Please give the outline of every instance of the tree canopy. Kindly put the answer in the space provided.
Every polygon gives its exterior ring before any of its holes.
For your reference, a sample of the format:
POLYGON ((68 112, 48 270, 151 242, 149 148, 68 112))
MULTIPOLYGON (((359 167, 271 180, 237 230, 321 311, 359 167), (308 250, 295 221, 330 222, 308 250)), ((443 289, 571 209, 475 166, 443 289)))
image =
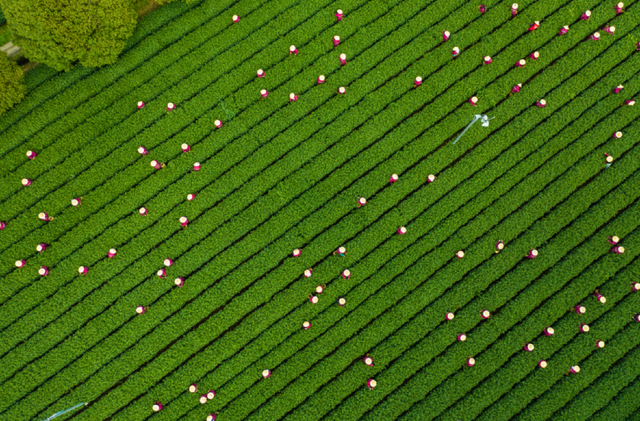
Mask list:
MULTIPOLYGON (((155 0, 158 4, 162 5, 163 4, 170 3, 176 0, 155 0)), ((182 0, 186 3, 192 3, 196 1, 197 0, 182 0)))
POLYGON ((21 101, 25 94, 25 87, 23 81, 24 75, 22 69, 4 53, 0 52, 0 114, 4 113, 16 104, 21 101))
POLYGON ((0 0, 0 4, 14 35, 13 42, 21 47, 25 55, 29 60, 46 64, 58 70, 69 70, 76 61, 89 68, 114 63, 125 45, 126 40, 133 34, 137 16, 131 0, 0 0))

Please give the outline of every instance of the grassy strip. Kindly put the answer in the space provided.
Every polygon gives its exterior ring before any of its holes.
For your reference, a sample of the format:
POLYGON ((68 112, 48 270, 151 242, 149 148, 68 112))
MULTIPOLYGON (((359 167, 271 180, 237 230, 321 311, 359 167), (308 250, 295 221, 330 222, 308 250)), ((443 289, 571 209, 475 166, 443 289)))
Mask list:
MULTIPOLYGON (((298 392, 296 398, 300 399, 308 395, 306 393, 312 393, 317 386, 316 385, 323 380, 331 378, 334 373, 347 364, 354 360, 358 354, 354 355, 344 355, 343 347, 336 351, 327 361, 326 359, 318 363, 308 374, 303 377, 297 379, 288 390, 291 393, 281 392, 278 396, 278 398, 272 401, 265 407, 261 408, 261 411, 275 411, 274 407, 282 403, 277 401, 281 398, 280 397, 292 399, 294 398, 289 395, 295 393, 300 390, 305 390, 304 393, 298 392), (305 380, 305 376, 310 378, 305 380)), ((446 290, 451 282, 455 282, 461 275, 457 273, 451 273, 455 271, 460 272, 458 268, 452 269, 448 267, 444 269, 443 273, 438 273, 435 278, 431 277, 429 285, 425 285, 419 289, 413 289, 412 297, 408 301, 406 304, 396 305, 397 311, 404 316, 401 318, 395 318, 401 320, 412 315, 415 310, 411 310, 416 306, 417 302, 424 303, 432 302, 433 298, 429 299, 426 297, 439 297, 442 293, 443 289, 446 290)), ((483 267, 479 274, 471 279, 467 274, 465 285, 459 288, 468 293, 473 295, 474 291, 469 289, 469 284, 472 283, 476 291, 483 289, 482 285, 485 284, 495 277, 496 277, 506 269, 497 269, 490 264, 483 267)), ((392 320, 380 321, 368 326, 371 330, 375 332, 375 337, 379 338, 385 334, 382 332, 389 331, 390 334, 395 330, 395 326, 393 326, 399 322, 393 322, 392 320)), ((526 215, 530 218, 535 218, 538 211, 533 212, 527 208, 534 207, 535 202, 547 200, 546 195, 556 191, 556 188, 547 188, 544 194, 529 203, 521 209, 522 215, 526 215)), ((441 320, 436 314, 443 314, 445 310, 440 309, 440 313, 433 309, 433 314, 430 310, 429 314, 431 317, 427 319, 431 321, 430 323, 423 319, 422 325, 426 325, 433 324, 436 319, 438 324, 441 320)), ((310 358, 313 363, 318 357, 311 357, 313 345, 304 353, 299 353, 291 360, 296 360, 299 358, 310 358)), ((409 334, 404 336, 414 339, 419 336, 418 332, 422 331, 425 327, 420 328, 414 325, 409 331, 409 334)), ((387 385, 387 388, 391 387, 402 382, 402 377, 397 375, 395 376, 391 376, 386 380, 391 385, 387 385)), ((488 243, 495 242, 495 238, 489 238, 482 243, 482 249, 487 250, 481 254, 491 253, 491 247, 488 243)), ((390 346, 386 351, 392 354, 400 352, 402 348, 398 342, 394 342, 394 346, 390 346)), ((420 269, 420 277, 427 276, 432 272, 424 267, 417 267, 411 269, 420 269)), ((447 342, 446 341, 430 340, 428 346, 433 347, 437 347, 447 342)), ((583 195, 579 194, 577 198, 573 198, 569 201, 575 210, 575 202, 579 201, 584 201, 583 195)), ((376 359, 380 361, 386 361, 391 358, 376 352, 376 359)), ((510 261, 518 261, 521 259, 517 257, 527 253, 522 250, 525 253, 518 253, 514 251, 515 256, 510 257, 510 261)), ((415 370, 416 358, 410 359, 411 363, 411 367, 404 367, 405 370, 409 369, 415 370)), ((363 343, 355 338, 354 343, 351 347, 362 347, 363 343)), ((505 223, 505 224, 509 225, 509 220, 513 220, 519 213, 511 216, 505 223)), ((566 176, 561 178, 559 181, 568 180, 575 177, 566 176)), ((456 297, 461 297, 462 291, 456 291, 457 293, 452 294, 456 297)), ((520 221, 518 226, 523 227, 527 226, 526 222, 520 221)), ((354 323, 354 318, 357 320, 352 313, 350 316, 350 323, 354 323)), ((510 247, 517 247, 515 250, 519 248, 524 249, 526 245, 518 247, 517 244, 510 247)), ((369 309, 369 312, 376 314, 378 310, 369 309)), ((415 275, 413 270, 410 270, 411 274, 407 273, 406 276, 415 275)), ((476 247, 477 241, 472 248, 476 249, 480 249, 480 246, 476 247)), ((454 342, 455 340, 455 335, 449 335, 454 342)), ((437 260, 431 255, 429 261, 437 260)), ((519 201, 516 200, 514 206, 518 207, 519 201)), ((360 355, 364 354, 365 350, 360 349, 360 355)), ((362 367, 357 367, 358 372, 362 371, 362 367)), ((566 217, 566 211, 563 212, 562 217, 566 217)), ((376 368, 372 371, 375 373, 380 368, 376 368)), ((455 251, 449 250, 450 256, 455 251)), ((338 342, 334 337, 332 343, 338 342)), ((410 340, 409 343, 405 342, 406 346, 410 345, 410 340)), ((380 366, 384 366, 384 363, 380 362, 380 366)), ((361 386, 363 382, 356 382, 361 386)), ((423 352, 421 355, 430 355, 423 352)), ((572 189, 568 187, 567 191, 571 191, 572 189)), ((472 229, 468 223, 467 228, 472 229)), ((496 205, 497 210, 501 208, 496 205)), ((472 251, 469 251, 469 255, 471 255, 472 251)), ((369 333, 369 337, 371 337, 372 333, 369 333)), ((351 381, 355 380, 352 376, 351 381)), ((561 211, 557 210, 555 211, 559 213, 561 211)), ((476 310, 480 311, 481 307, 476 310)), ((503 264, 507 264, 507 262, 503 262, 503 264)), ((260 416, 259 412, 256 416, 260 416)), ((526 279, 528 277, 522 276, 526 279)), ((438 303, 442 301, 441 298, 438 303)), ((560 208, 563 209, 564 205, 560 208)))
MULTIPOLYGON (((627 386, 640 375, 640 349, 636 348, 635 350, 627 355, 609 370, 601 375, 594 383, 590 385, 584 382, 590 379, 593 381, 593 377, 596 373, 590 372, 585 376, 580 379, 585 390, 575 397, 562 408, 557 411, 550 419, 555 420, 585 420, 617 396, 623 388, 627 386)), ((627 331, 627 335, 638 335, 638 329, 627 331)), ((555 389, 551 389, 546 393, 556 393, 555 389)), ((602 367, 594 367, 598 370, 602 367)))
MULTIPOLYGON (((425 419, 432 419, 439 415, 439 419, 450 419, 463 413, 466 418, 478 416, 484 407, 496 400, 515 383, 537 369, 537 360, 548 358, 580 333, 576 326, 578 317, 566 310, 571 303, 583 303, 588 306, 589 316, 581 318, 583 322, 591 324, 622 299, 630 294, 630 289, 610 294, 613 284, 619 284, 622 277, 616 274, 617 270, 628 263, 629 259, 617 260, 602 258, 594 261, 589 255, 587 266, 583 263, 569 271, 565 270, 577 260, 575 256, 584 253, 585 245, 570 253, 568 257, 541 279, 537 279, 511 303, 500 309, 500 314, 519 307, 527 307, 534 313, 525 315, 520 324, 513 327, 487 350, 475 358, 483 363, 472 374, 465 370, 460 370, 407 412, 404 418, 413 419, 421 416, 425 419), (598 307, 586 296, 598 287, 604 293, 608 293, 607 306, 598 307), (532 342, 537 346, 534 354, 521 352, 524 342, 532 342), (557 333, 552 339, 541 334, 544 327, 553 325, 557 333), (456 401, 472 391, 474 396, 463 405, 456 401), (426 407, 430 408, 428 417, 420 413, 426 407), (565 279, 555 281, 559 274, 566 275, 565 279), (536 307, 535 303, 542 300, 543 305, 536 307), (612 277, 607 283, 603 289, 601 284, 612 277), (582 271, 573 279, 577 270, 582 271), (476 400, 475 404, 470 405, 470 400, 476 400), (449 412, 441 413, 449 407, 449 412), (508 361, 508 367, 502 366, 508 361), (484 391, 484 396, 478 393, 484 391)), ((603 238, 594 235, 592 248, 602 248, 603 238)), ((502 331, 510 326, 500 325, 502 331)), ((594 330, 593 335, 599 336, 600 332, 594 330)), ((477 335, 472 331, 468 337, 477 335)), ((629 269, 624 269, 628 276, 629 269)), ((486 295, 492 294, 491 289, 486 295)))
POLYGON ((640 403, 637 398, 638 393, 640 393, 640 378, 636 378, 632 383, 617 394, 602 408, 592 416, 588 418, 591 421, 603 421, 628 419, 632 413, 640 408, 640 403))
MULTIPOLYGON (((604 340, 608 346, 597 352, 594 344, 595 338, 591 335, 578 335, 569 345, 565 345, 561 350, 548 359, 549 366, 544 370, 536 370, 527 380, 536 380, 535 387, 528 388, 527 400, 540 396, 550 385, 554 383, 568 371, 571 365, 580 365, 583 373, 589 371, 599 373, 598 369, 592 366, 589 360, 582 361, 592 353, 603 353, 595 358, 599 359, 606 355, 607 364, 601 365, 606 369, 621 356, 618 352, 623 351, 622 355, 629 350, 622 347, 618 341, 633 337, 623 330, 625 326, 632 324, 630 317, 625 317, 640 301, 638 296, 634 295, 621 303, 618 308, 613 309, 594 322, 594 328, 601 332, 598 337, 604 340), (605 353, 604 351, 613 347, 614 351, 605 353)), ((422 417, 417 410, 424 407, 421 405, 401 418, 406 420, 413 419, 429 419, 422 417)), ((533 366, 537 363, 536 356, 528 355, 526 368, 533 366)), ((640 338, 636 337, 626 344, 629 348, 635 346, 640 342, 640 338)), ((513 416, 511 412, 505 411, 502 416, 507 417, 513 416)), ((520 391, 524 389, 521 384, 512 389, 520 391)), ((364 419, 377 419, 374 414, 364 419)), ((480 415, 479 419, 487 419, 485 414, 480 415)), ((467 377, 476 377, 471 373, 466 373, 467 377)), ((537 419, 545 419, 540 412, 537 419)), ((477 364, 482 364, 483 359, 477 359, 477 364)), ((382 414, 378 408, 376 415, 382 414)), ((636 327, 631 325, 630 329, 636 327)), ((522 346, 519 341, 518 345, 522 346)))
MULTIPOLYGON (((615 366, 611 368, 614 362, 621 358, 625 360, 636 357, 640 352, 638 345, 640 341, 640 327, 632 320, 630 316, 640 302, 640 297, 635 296, 634 309, 627 308, 627 313, 618 318, 623 321, 627 328, 609 340, 608 346, 596 352, 595 346, 589 347, 593 342, 593 338, 582 337, 583 341, 576 341, 574 349, 578 347, 586 349, 581 353, 592 353, 587 359, 580 362, 582 376, 576 376, 570 379, 566 378, 554 385, 534 402, 528 406, 524 412, 517 415, 515 420, 535 420, 546 419, 563 406, 578 393, 609 369, 615 370, 615 366)), ((571 365, 566 363, 571 358, 567 357, 563 368, 571 365)), ((609 336, 607 332, 602 336, 609 336)), ((610 323, 614 325, 619 323, 610 323)))
MULTIPOLYGON (((521 355, 514 359, 510 359, 508 363, 493 373, 491 378, 485 378, 479 386, 475 387, 461 400, 437 418, 439 420, 445 420, 463 416, 470 417, 476 417, 487 407, 499 399, 502 395, 506 393, 526 376, 527 376, 537 368, 523 363, 527 358, 521 355)), ((636 259, 633 264, 626 268, 620 273, 615 275, 604 285, 599 286, 600 291, 607 296, 607 306, 598 306, 590 305, 588 311, 582 321, 589 324, 606 311, 613 307, 624 297, 630 293, 629 289, 619 288, 626 282, 630 282, 635 275, 639 263, 636 259)), ((571 338, 570 336, 547 338, 540 336, 540 342, 536 342, 536 346, 544 359, 551 355, 571 338), (546 344, 540 349, 541 342, 546 344)), ((576 333, 576 318, 571 314, 567 314, 555 321, 546 316, 538 325, 544 324, 540 330, 546 326, 553 325, 557 332, 563 332, 567 331, 576 333)), ((604 274, 600 273, 595 279, 602 279, 604 274)), ((595 265, 602 266, 604 261, 598 261, 595 265)), ((485 370, 483 365, 483 370, 486 374, 491 367, 485 370)), ((560 296, 552 299, 559 300, 560 296)), ((587 271, 590 275, 593 270, 587 271)))
MULTIPOLYGON (((537 371, 513 388, 504 396, 480 415, 477 419, 486 420, 499 413, 505 417, 513 417, 535 399, 539 401, 546 401, 549 399, 539 396, 545 391, 559 381, 568 370, 569 365, 576 364, 581 366, 581 373, 597 371, 597 367, 593 367, 582 360, 597 349, 592 345, 596 338, 592 335, 578 335, 570 345, 564 347, 549 360, 549 368, 543 373, 537 371)), ((592 327, 607 343, 606 347, 598 352, 613 348, 617 352, 623 349, 622 347, 616 348, 616 343, 610 343, 607 339, 610 335, 611 330, 618 326, 631 323, 631 315, 639 302, 640 296, 633 294, 626 300, 612 311, 596 322, 592 327)), ((577 391, 581 381, 571 380, 560 382, 560 387, 564 388, 563 392, 570 396, 577 391)), ((625 337, 633 337, 640 338, 638 335, 621 335, 625 337)), ((634 232, 634 242, 638 240, 638 235, 634 232)))

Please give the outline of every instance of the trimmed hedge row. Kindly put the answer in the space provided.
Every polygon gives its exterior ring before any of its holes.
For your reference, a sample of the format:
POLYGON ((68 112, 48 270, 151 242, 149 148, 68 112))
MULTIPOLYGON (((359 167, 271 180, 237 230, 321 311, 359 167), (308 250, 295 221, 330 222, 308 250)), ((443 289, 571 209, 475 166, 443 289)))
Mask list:
MULTIPOLYGON (((378 320, 373 324, 368 326, 369 330, 368 336, 378 339, 385 336, 385 332, 391 333, 396 329, 396 325, 408 317, 411 317, 420 306, 431 302, 438 296, 438 301, 434 304, 434 308, 429 309, 428 316, 414 323, 411 329, 407 329, 407 333, 403 335, 404 343, 397 341, 385 348, 382 354, 374 349, 374 354, 378 363, 373 369, 367 368, 366 372, 372 375, 378 372, 380 368, 384 368, 384 361, 388 361, 397 353, 401 353, 403 349, 402 346, 409 346, 418 337, 420 332, 430 324, 439 324, 442 319, 441 315, 447 311, 445 299, 441 294, 447 290, 452 282, 455 282, 463 276, 459 272, 464 271, 458 266, 466 266, 475 264, 475 262, 469 263, 469 257, 465 257, 464 261, 458 265, 448 266, 429 279, 428 283, 419 288, 405 287, 413 292, 406 302, 401 305, 396 304, 394 311, 398 311, 396 317, 389 317, 391 320, 382 319, 378 320), (403 317, 398 317, 401 313, 403 317)), ((358 338, 353 338, 354 345, 344 345, 329 357, 317 363, 309 372, 309 374, 302 377, 298 377, 293 384, 288 390, 292 394, 296 394, 295 399, 303 399, 313 392, 315 387, 323 380, 327 380, 333 376, 336 371, 341 371, 341 367, 348 365, 359 355, 365 354, 367 348, 362 349, 364 344, 358 342, 358 338), (352 354, 347 351, 350 347, 357 346, 361 348, 352 354), (305 380, 305 376, 310 378, 305 380)), ((499 267, 495 267, 501 259, 493 259, 486 265, 481 266, 479 273, 467 274, 464 283, 454 290, 452 294, 455 300, 461 300, 466 296, 474 296, 485 288, 485 285, 490 284, 494 278, 499 276, 508 268, 499 269, 499 267)), ((526 208, 532 207, 536 201, 547 201, 550 197, 554 197, 554 201, 562 199, 562 195, 557 190, 570 191, 573 189, 559 187, 552 189, 546 188, 543 195, 529 203, 518 212, 521 219, 534 219, 538 217, 536 214, 543 210, 539 209, 534 212, 526 208)), ((580 208, 587 205, 577 206, 577 204, 586 202, 584 196, 580 194, 570 200, 554 212, 560 217, 560 225, 551 230, 548 226, 543 232, 545 236, 551 236, 556 231, 562 228, 565 218, 569 219, 567 213, 569 208, 574 212, 579 212, 580 208)), ((505 262, 507 258, 503 258, 501 264, 511 266, 522 259, 526 252, 527 245, 532 243, 530 239, 518 238, 514 245, 510 245, 510 250, 509 262, 505 262), (517 243, 525 243, 520 245, 517 243), (520 249, 520 253, 516 252, 520 249)), ((469 313, 477 314, 483 308, 495 309, 495 301, 492 306, 491 301, 495 300, 506 301, 509 297, 503 297, 504 294, 514 295, 517 291, 517 280, 514 286, 509 289, 501 288, 501 294, 495 293, 492 298, 489 294, 483 295, 485 301, 484 305, 478 304, 473 310, 469 310, 469 313)), ((409 396, 403 396, 404 400, 399 398, 392 403, 388 403, 388 407, 376 407, 376 414, 381 414, 392 418, 402 412, 401 406, 409 404, 407 400, 409 396), (384 410, 390 407, 395 409, 395 413, 388 413, 384 410), (397 401, 403 401, 402 405, 397 401)), ((485 256, 493 253, 491 245, 495 243, 495 238, 500 238, 491 236, 478 244, 477 239, 471 248, 467 248, 468 256, 480 254, 485 256)), ((429 277, 433 270, 428 267, 431 262, 438 259, 433 256, 427 255, 429 263, 425 265, 413 267, 408 271, 404 271, 404 276, 421 279, 425 277, 429 277)), ((284 404, 278 400, 288 398, 287 402, 294 400, 293 396, 287 396, 287 391, 280 392, 275 400, 270 401, 266 407, 262 407, 260 412, 255 415, 259 417, 261 414, 268 413, 275 414, 284 404)), ((441 334, 430 337, 428 342, 423 342, 424 346, 437 349, 443 347, 446 343, 455 342, 455 335, 450 331, 445 340, 445 335, 441 334)), ((403 365, 403 370, 415 370, 417 364, 417 360, 428 361, 430 353, 424 348, 418 349, 411 349, 416 352, 416 357, 406 356, 407 364, 403 365)), ((404 377, 396 373, 387 377, 385 370, 384 377, 379 376, 375 377, 379 380, 379 388, 382 383, 389 383, 382 389, 382 396, 397 384, 402 384, 404 377)), ((296 360, 300 359, 314 363, 321 355, 314 354, 313 350, 309 349, 304 353, 298 352, 294 358, 296 360)), ((586 224, 586 230, 582 236, 576 237, 573 242, 565 241, 569 250, 573 247, 574 242, 579 242, 593 231, 593 226, 591 224, 586 224)), ((355 376, 349 376, 353 382, 350 386, 357 384, 361 389, 363 375, 366 367, 358 365, 353 369, 360 374, 360 382, 355 381, 355 376)), ((334 335, 334 332, 338 329, 333 329, 328 333, 333 336, 330 346, 325 343, 323 349, 330 351, 332 347, 336 346, 340 343, 334 335)), ((581 178, 571 174, 567 174, 558 181, 582 184, 575 178, 581 178)), ((508 231, 513 232, 526 227, 530 224, 520 220, 515 225, 519 228, 511 227, 508 231)), ((359 326, 350 326, 356 324, 358 319, 352 312, 349 319, 349 328, 355 329, 359 326)), ((459 367, 456 361, 460 360, 461 365, 464 361, 465 357, 456 359, 448 358, 449 366, 459 367)), ((616 196, 620 199, 626 197, 626 193, 632 190, 634 183, 628 182, 632 185, 616 196)), ((374 317, 378 312, 379 305, 374 308, 367 309, 367 316, 374 317)), ((534 275, 540 271, 539 265, 524 265, 529 267, 532 275, 534 275)), ((361 393, 365 396, 358 396, 358 401, 371 401, 375 396, 368 397, 366 393, 361 393)), ((450 257, 455 251, 455 247, 445 247, 445 251, 450 257)), ((614 208, 625 207, 625 202, 618 201, 618 203, 613 203, 614 208)), ((503 212, 509 212, 504 205, 498 206, 496 203, 495 208, 503 212)), ((525 274, 519 271, 517 279, 531 279, 525 274)), ((419 381, 419 385, 431 385, 438 384, 438 382, 427 382, 419 381)), ((530 232, 536 232, 540 229, 533 228, 528 230, 523 237, 527 237, 530 232)), ((389 286, 392 288, 401 288, 397 286, 398 280, 389 286)), ((511 215, 505 222, 507 225, 509 219, 516 219, 516 215, 511 215)), ((475 322, 468 323, 475 323, 479 319, 476 317, 467 317, 475 322)), ((465 226, 470 230, 473 230, 469 223, 465 226)), ((506 237, 505 241, 510 244, 510 238, 506 237)), ((599 214, 598 216, 607 219, 605 215, 599 214)), ((640 153, 640 147, 637 147, 636 153, 640 153)), ((458 331, 468 331, 464 327, 458 331)), ((551 221, 542 221, 549 225, 551 221)), ((441 245, 436 253, 443 249, 441 245)), ((540 253, 546 253, 544 247, 540 253)), ((514 283, 514 279, 510 279, 512 286, 514 283)), ((518 200, 513 207, 518 207, 518 200)), ((448 308, 455 308, 455 306, 449 305, 448 308)), ((480 258, 476 257, 472 260, 480 260, 480 258)), ((601 194, 607 191, 606 187, 603 192, 599 192, 601 194)), ((628 158, 627 161, 631 161, 634 158, 628 158)), ((636 221, 631 216, 630 221, 636 221)), ((606 214, 615 213, 613 210, 606 214)), ((338 413, 337 416, 346 415, 338 413)), ((463 350, 462 354, 469 351, 463 350)), ((491 331, 491 336, 495 333, 491 331)), ((262 395, 258 391, 257 395, 262 395)), ((286 407, 281 410, 286 411, 286 407)), ((306 403, 307 408, 310 404, 306 403)), ((227 410, 224 414, 228 415, 227 410)), ((324 345, 318 344, 319 347, 324 345)), ((446 377, 445 373, 441 374, 446 377)), ((576 172, 580 171, 576 168, 576 172)), ((286 382, 286 379, 281 381, 286 382)))
MULTIPOLYGON (((482 369, 486 375, 479 385, 470 390, 464 397, 435 419, 442 420, 464 417, 468 418, 477 416, 488 406, 496 401, 504 394, 525 378, 538 369, 536 365, 529 364, 530 359, 527 355, 522 353, 502 365, 488 377, 491 366, 483 364, 482 369)), ((611 276, 605 283, 598 285, 598 289, 607 296, 607 306, 597 305, 588 298, 580 301, 588 306, 588 312, 579 320, 590 325, 603 314, 614 308, 623 298, 627 299, 632 292, 629 288, 621 288, 620 286, 631 282, 640 267, 640 262, 636 259, 626 267, 611 276)), ((541 354, 541 358, 548 358, 556 352, 577 334, 575 313, 566 313, 560 318, 556 320, 543 316, 538 323, 539 330, 552 325, 557 332, 564 335, 550 338, 540 335, 535 339, 537 356, 541 354)), ((591 275, 596 267, 603 267, 607 276, 610 272, 605 267, 613 262, 602 259, 597 261, 580 274, 580 278, 591 275)), ((606 277, 601 273, 595 276, 601 281, 606 277)), ((589 334, 597 336, 600 334, 594 331, 589 334)), ((551 300, 559 300, 555 295, 551 300)), ((570 291, 564 290, 565 295, 570 291)), ((492 346, 491 352, 495 352, 492 346)))
MULTIPOLYGON (((536 369, 536 364, 539 359, 548 358, 579 333, 578 320, 591 325, 604 311, 597 307, 594 299, 586 296, 587 292, 597 288, 617 271, 619 267, 628 264, 628 259, 605 259, 594 260, 590 255, 585 263, 579 260, 580 253, 590 254, 582 250, 586 248, 597 249, 600 257, 609 250, 602 248, 603 238, 596 235, 590 242, 589 247, 581 246, 572 252, 546 275, 520 293, 514 304, 510 303, 499 310, 498 315, 519 307, 531 309, 532 314, 527 314, 526 319, 506 333, 486 351, 479 355, 475 353, 478 364, 478 372, 459 371, 444 384, 436 389, 406 414, 407 419, 419 417, 420 411, 431 404, 428 419, 433 419, 445 409, 452 405, 498 367, 509 360, 509 368, 500 370, 491 377, 492 381, 474 390, 474 395, 485 401, 464 409, 456 403, 454 414, 463 414, 465 418, 479 415, 486 403, 497 399, 513 385, 496 385, 494 379, 501 379, 510 383, 515 383, 536 369), (578 303, 587 305, 589 317, 580 317, 567 311, 570 306, 578 303), (557 333, 551 340, 540 334, 544 327, 553 325, 557 333), (525 342, 533 342, 537 349, 533 354, 525 353, 521 349, 525 342), (557 272, 568 278, 554 279, 560 276, 557 272), (485 392, 485 396, 478 395, 480 390, 485 392), (581 263, 576 267, 571 267, 577 261, 581 263), (570 280, 576 273, 580 274, 574 279, 570 280), (489 389, 490 385, 495 385, 496 389, 489 389), (536 306, 541 301, 545 304, 536 306), (529 301, 525 306, 521 303, 529 301)), ((605 290, 600 290, 613 297, 607 296, 607 309, 614 305, 623 297, 631 292, 630 288, 622 288, 619 294, 610 294, 605 290)), ((603 334, 595 328, 590 333, 599 337, 603 334)), ((510 326, 502 321, 500 328, 503 331, 510 326)), ((484 295, 491 295, 498 288, 493 288, 484 295)), ((471 331, 468 338, 480 336, 471 331)), ((449 419, 453 414, 448 414, 442 418, 449 419)), ((517 310, 522 314, 523 310, 517 310)), ((445 354, 444 358, 450 358, 445 354)))
POLYGON ((640 408, 640 402, 638 402, 637 397, 638 393, 640 393, 640 378, 636 378, 630 385, 626 387, 608 402, 607 402, 605 406, 588 419, 594 421, 606 421, 614 419, 629 419, 632 413, 640 408))
MULTIPOLYGON (((635 349, 618 362, 600 377, 597 382, 590 386, 578 396, 574 397, 571 402, 567 402, 566 406, 553 415, 550 419, 559 420, 581 420, 586 419, 617 396, 623 388, 629 384, 640 375, 640 348, 636 347, 635 349)), ((632 327, 626 333, 626 335, 638 335, 640 332, 632 327)), ((585 375, 585 378, 581 378, 583 384, 590 377, 585 375)), ((592 376, 594 373, 587 373, 592 376)), ((599 366, 595 369, 601 369, 599 366)), ((552 389, 549 393, 553 393, 552 389)))
MULTIPOLYGON (((516 420, 536 420, 542 417, 547 418, 564 405, 567 401, 610 367, 612 362, 616 361, 640 343, 638 325, 629 317, 640 303, 637 294, 632 297, 636 298, 632 306, 620 305, 627 311, 622 314, 617 314, 615 320, 610 320, 614 315, 599 320, 594 326, 602 331, 602 339, 608 342, 604 349, 598 350, 593 344, 593 336, 581 335, 569 346, 560 351, 557 357, 551 359, 551 365, 559 358, 563 365, 551 370, 552 375, 545 378, 539 373, 531 377, 532 382, 537 381, 537 390, 548 390, 552 393, 546 393, 541 396, 534 394, 536 400, 529 405, 524 412, 517 415, 516 420), (565 378, 550 388, 549 387, 565 374, 573 361, 580 360, 581 372, 582 376, 574 376, 570 378, 565 378), (619 325, 626 326, 626 330, 611 337, 605 328, 617 329, 619 325)), ((522 391, 518 386, 511 391, 515 395, 522 391)), ((526 400, 530 400, 532 396, 526 394, 526 400)), ((484 416, 479 419, 489 419, 484 416)), ((510 414, 506 411, 502 414, 510 414)))

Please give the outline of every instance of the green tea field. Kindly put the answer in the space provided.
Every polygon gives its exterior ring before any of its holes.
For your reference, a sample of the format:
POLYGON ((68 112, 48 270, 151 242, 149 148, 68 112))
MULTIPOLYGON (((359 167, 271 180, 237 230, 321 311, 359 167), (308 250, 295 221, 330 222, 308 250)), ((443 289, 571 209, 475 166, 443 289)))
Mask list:
POLYGON ((614 1, 574 0, 520 0, 516 14, 510 1, 480 0, 202 0, 164 5, 141 19, 116 64, 91 69, 77 64, 67 73, 42 65, 25 74, 26 97, 0 120, 0 421, 39 421, 80 404, 55 421, 265 421, 431 420, 442 421, 640 421, 640 103, 640 0, 627 1, 618 11, 614 1))

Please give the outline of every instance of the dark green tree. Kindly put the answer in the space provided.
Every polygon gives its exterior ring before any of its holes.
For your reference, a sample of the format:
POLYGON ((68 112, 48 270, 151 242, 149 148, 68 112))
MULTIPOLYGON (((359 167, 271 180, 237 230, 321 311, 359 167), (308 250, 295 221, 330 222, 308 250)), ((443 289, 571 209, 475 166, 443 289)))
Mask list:
POLYGON ((22 100, 25 94, 25 86, 23 82, 24 76, 22 69, 4 53, 0 51, 0 114, 4 113, 22 100))
MULTIPOLYGON (((176 0, 155 0, 158 4, 162 5, 163 4, 170 3, 176 0)), ((196 1, 197 0, 181 0, 184 1, 186 3, 192 3, 196 1)))
POLYGON ((137 15, 133 6, 133 0, 0 0, 0 4, 13 33, 13 43, 20 46, 29 60, 46 64, 58 70, 69 70, 76 61, 89 68, 114 63, 125 45, 126 40, 132 35, 136 24, 137 15))

